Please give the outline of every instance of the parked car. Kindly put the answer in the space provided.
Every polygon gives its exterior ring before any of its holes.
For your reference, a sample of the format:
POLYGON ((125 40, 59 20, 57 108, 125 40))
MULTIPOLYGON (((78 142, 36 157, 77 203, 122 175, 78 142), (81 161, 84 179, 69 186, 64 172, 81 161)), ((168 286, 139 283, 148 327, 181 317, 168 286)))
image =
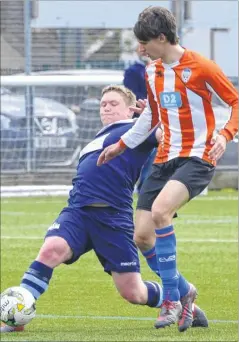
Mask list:
POLYGON ((0 95, 9 94, 12 92, 10 90, 6 88, 1 86, 0 89, 0 95))
POLYGON ((25 97, 21 95, 6 94, 1 96, 1 110, 0 114, 1 120, 1 166, 2 170, 25 169, 29 155, 29 141, 31 142, 30 146, 31 150, 30 153, 33 161, 32 166, 38 168, 45 168, 51 165, 63 165, 72 160, 75 154, 76 149, 79 149, 78 128, 76 121, 76 114, 62 104, 50 99, 35 97, 33 102, 34 114, 32 129, 29 130, 28 121, 25 110, 25 97), (32 132, 32 139, 29 140, 29 132, 32 132))
MULTIPOLYGON (((102 86, 75 86, 68 86, 57 85, 48 87, 46 86, 38 86, 34 88, 35 95, 40 97, 49 98, 62 103, 74 111, 81 107, 82 102, 89 98, 95 98, 100 100, 101 94, 102 86)), ((59 75, 68 75, 80 77, 89 75, 90 76, 94 75, 98 75, 102 76, 102 80, 107 79, 107 76, 116 76, 123 80, 124 70, 94 69, 69 69, 65 70, 53 70, 34 72, 30 75, 40 75, 44 76, 59 75)), ((11 87, 11 90, 19 94, 24 94, 24 87, 11 87)), ((24 75, 23 73, 18 75, 24 75)), ((107 81, 105 85, 108 85, 107 81)))
MULTIPOLYGON (((74 111, 81 107, 82 102, 89 98, 95 98, 100 100, 101 95, 101 91, 104 86, 87 86, 89 85, 82 86, 78 86, 74 85, 70 86, 55 85, 50 87, 44 86, 38 86, 34 88, 35 97, 36 96, 47 98, 57 101, 65 105, 74 111)), ((30 74, 36 76, 40 75, 44 76, 59 75, 68 75, 75 76, 79 77, 88 75, 92 77, 92 75, 98 75, 102 76, 102 80, 107 79, 107 76, 116 76, 123 80, 124 72, 123 70, 92 69, 70 69, 66 70, 53 70, 34 72, 30 74)), ((16 93, 23 95, 25 90, 24 87, 11 87, 11 90, 16 93)), ((24 75, 23 73, 18 75, 24 75)), ((105 85, 108 85, 107 81, 105 85)))

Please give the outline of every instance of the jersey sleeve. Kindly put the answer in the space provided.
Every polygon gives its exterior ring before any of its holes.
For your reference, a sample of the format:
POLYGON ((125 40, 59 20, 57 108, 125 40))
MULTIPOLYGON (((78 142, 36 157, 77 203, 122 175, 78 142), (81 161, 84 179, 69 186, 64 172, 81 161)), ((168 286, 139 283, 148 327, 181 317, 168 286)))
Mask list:
POLYGON ((152 132, 157 125, 158 123, 153 126, 152 128, 152 113, 148 102, 147 100, 147 105, 143 112, 137 120, 134 126, 128 131, 123 135, 121 136, 121 140, 125 146, 126 146, 132 149, 136 147, 146 140, 152 132))
POLYGON ((222 135, 229 141, 233 139, 238 130, 238 94, 236 89, 224 74, 218 65, 212 61, 210 61, 203 66, 204 70, 204 75, 207 87, 209 91, 213 92, 230 107, 231 113, 229 120, 225 123, 219 132, 222 135))
POLYGON ((145 80, 146 78, 146 83, 148 98, 146 107, 143 112, 137 120, 136 124, 127 132, 121 137, 122 146, 126 146, 130 148, 135 148, 149 137, 155 127, 159 126, 159 112, 158 105, 155 100, 149 83, 148 75, 146 71, 145 80))

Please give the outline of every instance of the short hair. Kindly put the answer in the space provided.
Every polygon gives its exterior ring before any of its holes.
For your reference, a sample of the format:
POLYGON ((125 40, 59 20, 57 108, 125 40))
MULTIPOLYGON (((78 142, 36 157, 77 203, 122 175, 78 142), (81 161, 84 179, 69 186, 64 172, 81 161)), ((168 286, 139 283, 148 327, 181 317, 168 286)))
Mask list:
POLYGON ((163 7, 157 6, 150 6, 142 11, 139 15, 136 23, 134 27, 134 33, 136 37, 139 41, 148 42, 149 40, 159 38, 160 34, 164 34, 170 44, 173 45, 177 44, 179 40, 177 32, 176 20, 174 16, 170 11, 163 7))
POLYGON ((124 100, 127 106, 135 106, 136 104, 136 97, 134 93, 129 89, 124 86, 120 85, 111 85, 103 88, 102 92, 102 96, 107 93, 112 91, 116 92, 120 94, 124 100))

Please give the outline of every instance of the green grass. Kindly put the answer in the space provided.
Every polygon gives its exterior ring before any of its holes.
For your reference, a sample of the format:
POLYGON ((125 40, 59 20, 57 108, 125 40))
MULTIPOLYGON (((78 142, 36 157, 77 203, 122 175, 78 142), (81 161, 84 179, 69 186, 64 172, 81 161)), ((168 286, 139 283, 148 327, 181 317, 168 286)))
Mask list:
MULTIPOLYGON (((62 265, 55 270, 49 289, 37 303, 37 317, 28 325, 23 333, 14 333, 1 336, 1 341, 238 341, 238 290, 237 277, 238 273, 237 264, 238 257, 237 230, 237 192, 210 192, 207 197, 201 197, 190 202, 179 212, 180 216, 175 222, 175 226, 178 242, 178 262, 179 270, 191 281, 196 284, 199 291, 198 304, 205 310, 210 321, 209 329, 190 329, 185 333, 179 333, 176 326, 162 330, 153 329, 154 320, 157 314, 157 310, 146 307, 132 305, 123 300, 116 291, 110 277, 104 273, 95 255, 91 252, 85 255, 76 263, 70 266, 62 265), (224 321, 215 323, 214 320, 224 321)), ((25 270, 35 258, 41 245, 46 230, 57 216, 62 207, 66 205, 66 198, 61 197, 39 198, 2 199, 1 256, 1 289, 18 285, 25 270)), ((144 279, 158 280, 156 276, 150 271, 145 261, 141 257, 142 273, 144 279)))

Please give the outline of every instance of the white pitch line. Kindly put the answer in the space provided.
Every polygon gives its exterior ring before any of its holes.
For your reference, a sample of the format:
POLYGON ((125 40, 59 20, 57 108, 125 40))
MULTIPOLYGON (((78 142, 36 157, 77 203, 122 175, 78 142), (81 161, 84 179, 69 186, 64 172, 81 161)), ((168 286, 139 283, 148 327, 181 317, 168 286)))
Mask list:
MULTIPOLYGON (((49 314, 47 315, 41 314, 43 315, 39 315, 35 316, 38 318, 57 319, 82 319, 107 320, 128 320, 147 321, 151 321, 155 320, 155 318, 149 317, 138 317, 118 316, 101 316, 75 315, 77 316, 71 315, 53 315, 49 314)), ((215 319, 213 320, 209 320, 209 323, 221 323, 230 324, 230 323, 234 324, 238 324, 238 321, 234 320, 219 320, 215 319)))
POLYGON ((192 200, 209 201, 222 201, 226 200, 231 201, 238 201, 238 196, 223 196, 211 197, 203 196, 199 196, 195 198, 192 200))
POLYGON ((183 225, 196 224, 200 223, 205 224, 211 223, 215 224, 238 223, 238 219, 237 218, 233 219, 234 218, 224 219, 190 219, 182 220, 179 216, 178 221, 178 223, 185 224, 183 225))
MULTIPOLYGON (((177 218, 175 222, 179 225, 190 226, 198 224, 203 224, 218 225, 223 224, 238 224, 238 220, 237 217, 228 218, 224 219, 190 219, 183 219, 179 218, 177 218)), ((42 229, 47 230, 48 226, 49 228, 50 223, 41 223, 37 225, 32 225, 27 224, 23 226, 18 226, 11 224, 5 225, 3 222, 3 214, 2 217, 2 228, 1 226, 2 232, 5 228, 6 230, 14 228, 28 230, 42 229)))
MULTIPOLYGON (((238 201, 238 196, 224 196, 220 195, 222 196, 199 196, 193 199, 193 200, 208 201, 238 201)), ((38 200, 40 199, 34 201, 34 204, 58 204, 62 203, 63 204, 66 202, 67 198, 65 198, 61 200, 47 201, 43 199, 38 200)), ((25 202, 29 202, 29 198, 25 198, 26 197, 22 198, 19 198, 19 200, 13 199, 14 200, 6 199, 1 199, 1 203, 4 204, 12 204, 14 203, 19 204, 19 203, 23 204, 25 199, 27 200, 25 202)))
MULTIPOLYGON (((210 222, 214 222, 215 220, 224 221, 224 219, 226 223, 229 220, 235 221, 234 220, 238 221, 238 216, 236 215, 216 215, 218 216, 212 215, 208 215, 188 214, 183 214, 179 213, 179 218, 178 216, 177 221, 181 221, 186 222, 191 221, 200 222, 203 220, 210 220, 210 222)), ((8 211, 2 210, 1 213, 2 217, 3 215, 10 216, 33 216, 37 215, 42 214, 41 212, 37 211, 25 212, 27 211, 8 211)), ((52 216, 54 212, 50 211, 44 211, 44 215, 47 215, 52 216)))
MULTIPOLYGON (((177 240, 178 242, 187 243, 210 243, 238 243, 238 240, 236 239, 209 239, 211 238, 205 239, 199 239, 191 238, 183 239, 178 238, 177 240)), ((41 236, 9 236, 3 235, 2 234, 1 239, 10 240, 43 240, 44 238, 44 236, 40 237, 41 236)))

